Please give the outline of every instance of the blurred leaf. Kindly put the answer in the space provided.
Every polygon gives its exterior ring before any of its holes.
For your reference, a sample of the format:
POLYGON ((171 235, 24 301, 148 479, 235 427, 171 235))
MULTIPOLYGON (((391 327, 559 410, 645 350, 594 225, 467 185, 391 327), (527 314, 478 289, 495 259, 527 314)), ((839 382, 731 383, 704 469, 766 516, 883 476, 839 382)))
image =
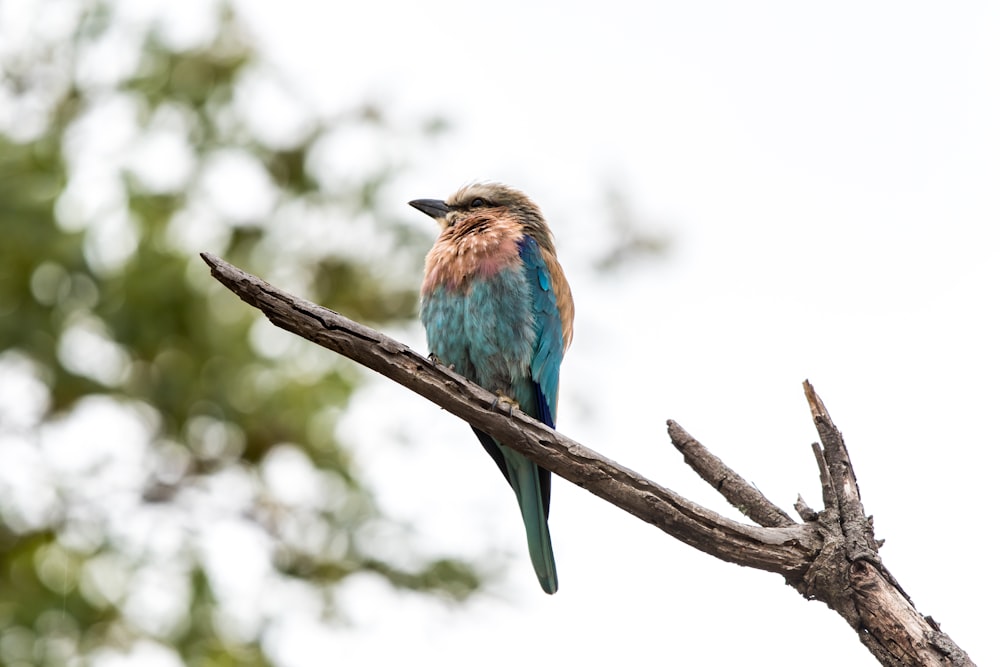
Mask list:
POLYGON ((635 262, 664 256, 670 251, 672 243, 670 238, 655 229, 661 229, 664 225, 651 225, 642 223, 637 217, 630 202, 622 189, 613 185, 608 188, 606 199, 607 213, 610 223, 608 229, 609 237, 603 245, 605 251, 593 261, 594 268, 600 272, 610 272, 633 266, 635 262))

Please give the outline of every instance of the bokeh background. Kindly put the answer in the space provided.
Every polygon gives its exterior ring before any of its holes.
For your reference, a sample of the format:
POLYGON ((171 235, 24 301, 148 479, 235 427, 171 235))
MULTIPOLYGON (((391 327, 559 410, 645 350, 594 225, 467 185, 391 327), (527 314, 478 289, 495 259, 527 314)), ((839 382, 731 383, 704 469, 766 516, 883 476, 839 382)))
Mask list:
POLYGON ((875 664, 839 617, 769 575, 713 561, 565 482, 555 481, 551 524, 562 589, 550 598, 536 588, 513 497, 464 424, 384 379, 273 328, 211 279, 196 253, 211 251, 279 285, 426 349, 415 316, 421 262, 435 229, 405 201, 445 195, 473 179, 501 180, 531 193, 547 214, 577 300, 577 336, 564 364, 560 430, 714 510, 737 515, 683 465, 667 440, 664 421, 675 419, 789 512, 797 495, 821 504, 802 380, 811 379, 844 432, 887 564, 915 601, 982 665, 1000 661, 991 604, 1000 591, 991 526, 997 448, 1000 228, 1000 5, 987 2, 705 3, 407 2, 0 0, 0 664, 96 666, 414 664, 875 664))

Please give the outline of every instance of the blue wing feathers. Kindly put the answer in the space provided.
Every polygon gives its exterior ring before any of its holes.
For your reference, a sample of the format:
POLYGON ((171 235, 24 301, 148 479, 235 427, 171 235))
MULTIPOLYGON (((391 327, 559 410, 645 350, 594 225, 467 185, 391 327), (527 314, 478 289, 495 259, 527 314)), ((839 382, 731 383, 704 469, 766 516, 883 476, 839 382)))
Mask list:
POLYGON ((534 319, 535 343, 530 369, 532 381, 535 385, 538 399, 538 419, 554 428, 559 380, 559 370, 563 355, 562 323, 555 295, 552 289, 551 274, 537 243, 532 237, 525 235, 519 245, 519 251, 528 285, 534 319))

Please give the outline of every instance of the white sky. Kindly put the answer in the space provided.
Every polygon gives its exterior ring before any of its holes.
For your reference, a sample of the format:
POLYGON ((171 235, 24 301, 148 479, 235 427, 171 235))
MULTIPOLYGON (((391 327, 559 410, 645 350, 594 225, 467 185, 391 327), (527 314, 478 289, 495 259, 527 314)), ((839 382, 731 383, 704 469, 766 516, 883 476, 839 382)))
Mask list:
MULTIPOLYGON (((930 613, 979 664, 1000 662, 991 607, 999 591, 989 517, 996 462, 1000 321, 996 308, 1000 271, 1000 11, 995 3, 851 2, 552 3, 370 2, 345 4, 245 1, 243 7, 263 47, 316 102, 331 109, 364 95, 384 102, 397 117, 440 110, 458 126, 419 160, 398 198, 441 197, 476 177, 502 180, 533 194, 551 221, 578 301, 577 339, 564 364, 561 431, 697 501, 726 512, 723 503, 685 467, 665 436, 664 420, 672 417, 789 511, 798 492, 816 507, 821 498, 809 444, 815 437, 799 383, 812 379, 846 438, 887 564, 925 615, 930 613), (585 269, 602 221, 596 211, 607 181, 623 186, 640 218, 674 236, 674 251, 666 260, 596 279, 585 269)), ((344 429, 387 509, 433 545, 476 556, 500 551, 509 574, 484 598, 453 610, 419 599, 390 597, 376 581, 355 581, 343 592, 354 627, 316 630, 293 622, 271 636, 289 664, 621 664, 642 660, 665 664, 875 665, 842 620, 820 603, 806 602, 776 576, 740 569, 694 551, 563 481, 555 483, 551 524, 562 589, 553 598, 540 593, 530 569, 515 503, 465 425, 382 379, 373 378, 344 429), (409 433, 410 447, 396 445, 398 433, 409 433)), ((417 349, 426 349, 419 329, 402 334, 417 349)))
MULTIPOLYGON (((799 383, 811 379, 844 432, 887 565, 925 614, 932 614, 978 664, 1000 663, 991 608, 1000 591, 988 515, 996 463, 1000 321, 995 308, 1000 271, 1000 6, 995 3, 842 2, 829 9, 810 2, 564 3, 515 1, 489 5, 444 1, 339 3, 239 1, 259 45, 300 93, 328 112, 370 97, 403 123, 438 111, 456 123, 397 185, 400 216, 412 197, 441 197, 477 177, 505 181, 530 193, 548 215, 577 299, 576 339, 564 363, 560 431, 694 500, 736 517, 683 463, 666 436, 664 421, 672 417, 789 512, 799 492, 816 508, 821 494, 809 444, 816 439, 799 383), (667 258, 598 277, 588 268, 606 240, 605 185, 621 187, 640 221, 675 241, 667 258)), ((529 564, 516 502, 466 425, 384 379, 371 375, 341 429, 387 513, 406 522, 428 553, 459 553, 508 570, 474 603, 452 607, 415 595, 397 595, 375 578, 354 577, 339 591, 344 618, 319 626, 305 596, 260 592, 261 558, 224 559, 225 549, 209 545, 209 564, 231 595, 282 619, 265 637, 283 667, 323 664, 607 664, 612 663, 820 665, 876 664, 839 617, 818 602, 806 602, 776 576, 738 568, 705 556, 561 480, 555 482, 551 525, 561 588, 552 598, 540 592, 529 564)), ((161 648, 149 642, 101 664, 174 664, 161 648)), ((179 40, 198 31, 199 0, 171 4, 179 40)), ((232 526, 218 526, 218 542, 251 555, 257 538, 232 526)), ((393 334, 424 351, 423 333, 415 326, 393 334)), ((366 160, 363 138, 336 167, 350 173, 349 157, 366 160)), ((163 605, 167 577, 139 602, 163 605)), ((92 425, 67 424, 93 441, 110 440, 92 425)), ((296 110, 267 107, 262 119, 295 118, 296 110)), ((239 483, 223 480, 223 498, 240 494, 239 483)), ((295 454, 286 451, 279 470, 295 470, 295 454)), ((289 493, 310 491, 283 478, 289 493)))

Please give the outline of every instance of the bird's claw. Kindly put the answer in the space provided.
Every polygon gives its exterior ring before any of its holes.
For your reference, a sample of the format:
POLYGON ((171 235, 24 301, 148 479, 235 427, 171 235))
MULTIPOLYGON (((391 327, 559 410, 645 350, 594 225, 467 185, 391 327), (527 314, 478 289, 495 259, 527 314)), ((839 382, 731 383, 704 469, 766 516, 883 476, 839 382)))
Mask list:
MULTIPOLYGON (((445 365, 435 353, 431 353, 427 356, 431 362, 436 365, 440 365, 444 366, 445 365)), ((445 366, 450 370, 454 371, 456 365, 452 364, 445 366)))
POLYGON ((514 409, 519 409, 519 404, 512 398, 498 391, 491 406, 491 409, 506 413, 508 417, 512 416, 514 409))

